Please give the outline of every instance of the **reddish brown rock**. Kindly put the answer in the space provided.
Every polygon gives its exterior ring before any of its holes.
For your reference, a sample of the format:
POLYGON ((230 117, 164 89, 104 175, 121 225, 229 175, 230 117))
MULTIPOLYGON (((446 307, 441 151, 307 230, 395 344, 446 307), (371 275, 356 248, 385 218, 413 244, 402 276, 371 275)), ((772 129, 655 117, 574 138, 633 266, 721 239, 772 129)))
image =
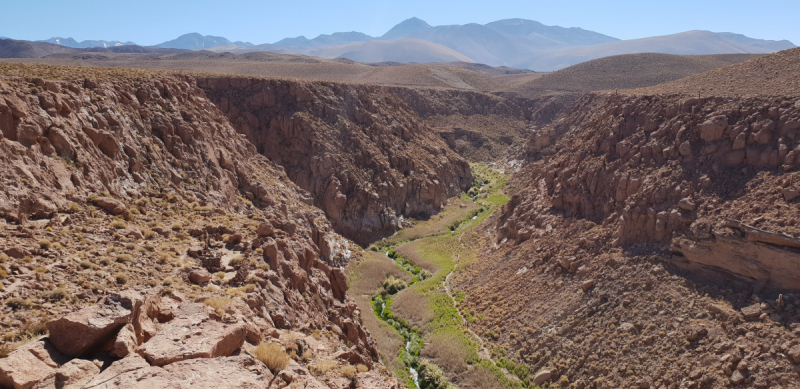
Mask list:
POLYGON ((178 362, 163 367, 151 366, 142 358, 134 355, 116 362, 86 385, 84 389, 104 389, 121 388, 144 389, 164 389, 181 388, 204 389, 231 388, 263 388, 272 376, 262 363, 248 356, 192 359, 178 362))
POLYGON ((95 204, 101 208, 114 215, 119 215, 128 212, 128 209, 126 205, 120 201, 112 198, 106 197, 99 197, 94 200, 95 204))
POLYGON ((232 324, 222 323, 210 320, 200 304, 190 304, 194 306, 181 306, 181 311, 185 312, 193 310, 191 314, 184 316, 179 316, 162 328, 158 334, 138 348, 137 352, 154 365, 161 366, 188 359, 199 358, 211 358, 229 355, 242 346, 248 329, 244 323, 232 324))
POLYGON ((100 372, 100 366, 93 362, 80 359, 74 359, 61 366, 52 374, 35 385, 32 389, 50 389, 73 388, 79 388, 86 384, 100 372))
POLYGON ((260 236, 269 236, 274 234, 274 229, 272 225, 269 221, 264 221, 258 226, 257 230, 257 234, 260 236))
POLYGON ((207 282, 211 280, 211 273, 204 269, 196 269, 189 272, 189 277, 192 282, 196 284, 202 284, 207 282))
POLYGON ((50 340, 57 349, 66 355, 75 357, 82 355, 91 349, 100 345, 104 342, 110 340, 122 326, 131 322, 143 303, 144 299, 137 291, 127 291, 111 295, 94 305, 72 313, 59 319, 47 323, 50 340))
POLYGON ((788 354, 789 358, 794 362, 797 364, 800 364, 800 345, 797 345, 788 350, 788 354))
POLYGON ((111 350, 111 355, 119 358, 123 358, 133 352, 138 345, 135 332, 132 324, 127 324, 118 333, 114 342, 112 352, 111 350))
POLYGON ((533 379, 533 383, 536 385, 540 385, 552 378, 552 374, 550 370, 542 370, 535 375, 533 379))
POLYGON ((25 389, 30 388, 38 382, 55 373, 56 369, 58 365, 68 360, 45 341, 41 340, 37 340, 21 347, 14 351, 6 358, 0 359, 0 385, 10 388, 19 389, 25 389))

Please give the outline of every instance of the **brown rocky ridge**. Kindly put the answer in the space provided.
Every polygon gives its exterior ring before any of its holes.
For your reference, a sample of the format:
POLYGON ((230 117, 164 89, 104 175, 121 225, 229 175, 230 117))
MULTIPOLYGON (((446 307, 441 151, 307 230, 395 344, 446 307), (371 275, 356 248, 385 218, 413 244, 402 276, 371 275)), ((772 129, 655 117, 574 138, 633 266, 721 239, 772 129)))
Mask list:
MULTIPOLYGON (((481 257, 454 278, 467 297, 460 309, 480 317, 471 328, 498 347, 498 353, 527 366, 532 381, 536 372, 549 372, 552 384, 581 388, 649 387, 656 388, 757 387, 790 388, 800 386, 800 239, 800 195, 796 175, 800 150, 800 100, 792 93, 782 97, 702 96, 611 93, 586 94, 561 118, 535 132, 525 147, 523 168, 511 179, 515 194, 502 212, 489 218, 481 257)), ((795 52, 790 50, 698 76, 705 79, 729 72, 734 80, 740 68, 777 66, 795 52)), ((797 76, 791 67, 775 76, 786 80, 797 76)), ((761 90, 762 95, 772 95, 773 90, 761 90)))
POLYGON ((256 152, 256 148, 232 127, 191 76, 136 73, 104 80, 104 73, 62 68, 57 71, 81 79, 4 77, 0 82, 0 180, 0 250, 4 329, 0 379, 3 385, 23 388, 36 387, 202 386, 213 387, 238 381, 242 387, 262 387, 277 374, 278 386, 295 382, 312 387, 390 387, 396 384, 383 372, 373 342, 363 328, 341 267, 361 253, 360 249, 334 232, 321 210, 311 207, 309 195, 290 181, 282 168, 256 152), (261 342, 276 343, 293 358, 285 370, 271 371, 250 350, 261 342), (199 382, 193 371, 217 371, 199 382))

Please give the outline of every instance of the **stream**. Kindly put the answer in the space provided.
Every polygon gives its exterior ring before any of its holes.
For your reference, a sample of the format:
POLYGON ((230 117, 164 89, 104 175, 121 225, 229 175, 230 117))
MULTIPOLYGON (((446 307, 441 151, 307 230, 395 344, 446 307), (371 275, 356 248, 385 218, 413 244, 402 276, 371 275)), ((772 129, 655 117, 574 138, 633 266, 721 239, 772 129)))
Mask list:
POLYGON ((385 253, 387 257, 394 261, 396 265, 413 276, 411 282, 407 285, 397 290, 393 293, 380 293, 373 296, 371 301, 374 312, 378 318, 395 328, 398 332, 405 342, 405 346, 400 353, 399 358, 405 365, 408 370, 412 381, 407 383, 410 387, 413 381, 413 388, 420 388, 420 379, 418 371, 419 367, 419 354, 423 347, 423 340, 419 335, 417 331, 413 329, 407 321, 399 317, 394 316, 391 309, 393 297, 402 290, 412 285, 417 282, 422 281, 430 277, 430 273, 420 268, 391 249, 385 253))

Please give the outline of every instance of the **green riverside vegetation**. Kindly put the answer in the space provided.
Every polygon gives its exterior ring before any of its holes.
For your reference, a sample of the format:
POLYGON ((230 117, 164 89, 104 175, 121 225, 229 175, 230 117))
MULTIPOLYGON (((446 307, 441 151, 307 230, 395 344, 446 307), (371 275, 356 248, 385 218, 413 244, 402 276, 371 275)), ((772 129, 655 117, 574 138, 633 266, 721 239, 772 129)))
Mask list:
POLYGON ((442 223, 415 226, 393 236, 375 243, 369 248, 390 257, 397 267, 411 275, 411 281, 407 283, 392 275, 388 275, 381 291, 373 296, 371 302, 374 314, 397 331, 405 342, 398 352, 398 358, 410 371, 399 374, 409 388, 452 388, 445 375, 451 369, 456 370, 460 367, 480 370, 483 375, 491 374, 500 385, 511 388, 531 388, 527 366, 514 363, 498 349, 482 356, 481 347, 462 321, 462 317, 470 323, 480 319, 470 315, 468 309, 460 313, 455 303, 464 301, 465 293, 457 290, 447 292, 446 281, 448 275, 473 260, 477 254, 465 239, 465 232, 478 225, 488 216, 507 202, 508 198, 502 193, 507 177, 496 170, 483 164, 473 164, 472 169, 476 178, 475 185, 460 198, 461 205, 440 219, 442 223), (425 323, 413 323, 403 317, 394 304, 397 297, 405 288, 424 297, 425 323), (436 347, 448 347, 448 355, 458 356, 444 361, 447 365, 437 366, 438 359, 430 359, 423 357, 427 348, 431 348, 431 354, 436 355, 436 347), (411 369, 418 374, 418 386, 414 379, 414 374, 411 369), (467 202, 471 202, 474 206, 467 207, 467 202))

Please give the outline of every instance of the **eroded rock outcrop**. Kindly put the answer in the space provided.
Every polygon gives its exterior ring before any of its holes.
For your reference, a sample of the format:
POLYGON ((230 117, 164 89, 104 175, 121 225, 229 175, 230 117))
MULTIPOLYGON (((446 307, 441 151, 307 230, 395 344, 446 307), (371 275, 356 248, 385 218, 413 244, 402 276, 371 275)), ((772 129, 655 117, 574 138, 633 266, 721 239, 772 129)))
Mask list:
POLYGON ((700 257, 687 251, 716 248, 719 253, 703 256, 703 264, 718 267, 742 276, 761 281, 772 280, 775 287, 782 289, 798 289, 800 269, 794 265, 800 257, 794 248, 777 241, 767 242, 772 247, 761 247, 752 241, 717 232, 730 220, 739 223, 756 223, 760 228, 778 235, 785 232, 790 237, 800 235, 793 196, 784 194, 798 189, 793 174, 800 162, 800 109, 794 99, 727 98, 683 99, 676 97, 588 95, 581 100, 569 115, 533 136, 527 148, 529 159, 538 160, 518 176, 527 189, 509 203, 499 223, 498 240, 511 239, 519 242, 545 235, 549 216, 535 211, 551 207, 567 216, 585 219, 614 230, 609 238, 614 245, 652 244, 656 247, 672 247, 690 259, 700 257), (715 237, 720 238, 708 244, 698 242, 715 237))
MULTIPOLYGON (((288 179, 282 168, 262 156, 244 137, 240 136, 190 76, 167 75, 128 77, 124 71, 111 79, 82 79, 94 73, 86 70, 79 81, 51 81, 9 77, 0 79, 0 128, 0 216, 3 299, 16 302, 0 307, 16 323, 7 332, 16 346, 23 341, 22 323, 34 326, 46 315, 50 318, 48 343, 72 357, 90 358, 103 349, 114 359, 142 361, 155 370, 139 352, 165 368, 155 371, 164 387, 191 386, 193 378, 161 378, 176 363, 218 363, 217 359, 243 351, 243 341, 256 342, 282 330, 320 331, 341 343, 351 342, 350 351, 373 363, 378 356, 368 332, 362 326, 341 268, 358 254, 356 245, 335 233, 321 211, 309 205, 307 194, 288 179), (180 346, 162 335, 171 333, 170 321, 185 320, 185 304, 208 309, 206 320, 189 326, 215 340, 214 344, 182 336, 180 346), (205 285, 191 291, 192 301, 178 295, 191 286, 190 272, 207 266, 216 268, 213 280, 206 272, 194 280, 205 285), (206 298, 226 298, 223 289, 243 295, 217 311, 201 304, 206 298), (170 285, 177 291, 158 293, 158 285, 170 285)), ((42 368, 30 372, 19 367, 49 365, 47 360, 20 348, 2 362, 29 361, 7 366, 9 385, 59 385, 83 381, 91 372, 88 365, 42 368)), ((251 357, 237 374, 249 374, 255 361, 251 357)), ((112 378, 91 385, 114 386, 112 378)), ((72 68, 57 68, 66 75, 75 74, 72 68)), ((265 379, 256 373, 252 380, 265 379)))
MULTIPOLYGON (((376 86, 258 79, 206 78, 198 80, 199 84, 232 122, 257 148, 259 152, 285 168, 288 175, 296 184, 310 193, 314 204, 323 210, 339 233, 360 243, 367 243, 399 230, 402 217, 425 217, 438 211, 446 201, 471 185, 472 175, 468 164, 448 147, 435 133, 425 126, 416 113, 387 88, 376 86)), ((253 190, 250 197, 263 198, 262 190, 253 190)))

